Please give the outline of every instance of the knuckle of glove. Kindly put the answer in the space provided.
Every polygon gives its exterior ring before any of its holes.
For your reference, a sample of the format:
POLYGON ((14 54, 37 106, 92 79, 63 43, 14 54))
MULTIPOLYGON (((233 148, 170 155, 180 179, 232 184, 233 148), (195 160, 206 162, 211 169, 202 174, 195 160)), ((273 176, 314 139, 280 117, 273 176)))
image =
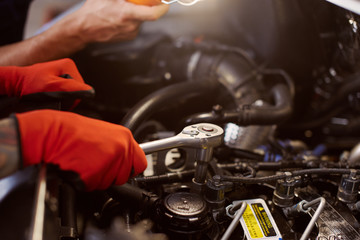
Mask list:
POLYGON ((124 155, 122 167, 120 170, 115 183, 118 185, 124 184, 128 179, 129 177, 133 177, 137 175, 145 170, 147 166, 147 161, 145 155, 143 151, 135 140, 130 130, 124 127, 120 126, 122 131, 121 138, 126 141, 126 147, 122 150, 127 152, 124 155))
POLYGON ((147 160, 145 155, 143 151, 137 143, 135 141, 135 144, 133 146, 133 159, 134 157, 133 166, 134 172, 132 176, 130 177, 134 177, 139 174, 143 172, 147 167, 147 160))
POLYGON ((75 63, 72 59, 66 58, 64 59, 58 60, 59 62, 59 66, 61 66, 61 71, 59 75, 66 75, 70 76, 67 78, 70 78, 74 80, 79 82, 84 83, 84 81, 80 73, 79 72, 75 63))

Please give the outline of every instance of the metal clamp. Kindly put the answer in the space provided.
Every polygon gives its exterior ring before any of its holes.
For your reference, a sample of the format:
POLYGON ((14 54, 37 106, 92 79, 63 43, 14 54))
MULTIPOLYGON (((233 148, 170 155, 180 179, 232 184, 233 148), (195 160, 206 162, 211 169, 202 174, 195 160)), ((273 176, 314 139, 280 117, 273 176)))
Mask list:
POLYGON ((228 205, 225 209, 226 211, 226 215, 231 218, 233 219, 235 216, 236 212, 233 214, 230 213, 230 210, 234 207, 233 204, 228 205))
POLYGON ((309 201, 303 200, 301 201, 297 204, 296 205, 296 211, 300 213, 300 212, 307 213, 311 210, 310 206, 309 208, 305 208, 304 205, 309 203, 307 202, 309 201))

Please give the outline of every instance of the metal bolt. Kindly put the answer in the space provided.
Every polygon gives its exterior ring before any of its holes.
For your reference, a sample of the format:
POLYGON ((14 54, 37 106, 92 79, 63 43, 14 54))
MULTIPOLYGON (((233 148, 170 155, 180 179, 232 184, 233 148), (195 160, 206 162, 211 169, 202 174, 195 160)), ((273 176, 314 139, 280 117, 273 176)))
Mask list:
POLYGON ((214 113, 220 114, 222 112, 223 108, 221 105, 214 105, 212 109, 214 113))
POLYGON ((214 130, 214 128, 206 126, 203 126, 201 129, 204 131, 209 132, 213 132, 214 130))

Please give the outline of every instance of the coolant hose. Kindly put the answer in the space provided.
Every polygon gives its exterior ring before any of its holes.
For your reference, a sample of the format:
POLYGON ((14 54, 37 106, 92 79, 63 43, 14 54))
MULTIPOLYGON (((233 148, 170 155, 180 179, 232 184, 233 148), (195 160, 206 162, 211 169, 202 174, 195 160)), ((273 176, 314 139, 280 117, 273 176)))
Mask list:
POLYGON ((189 117, 186 121, 187 124, 192 124, 202 122, 216 123, 217 124, 234 121, 238 124, 243 126, 250 125, 267 125, 278 124, 282 122, 291 116, 293 110, 292 103, 292 98, 289 89, 286 85, 282 84, 278 84, 271 88, 271 93, 274 100, 275 104, 274 106, 256 106, 250 105, 242 106, 241 109, 235 112, 216 112, 196 114, 189 117))
POLYGON ((122 125, 128 128, 134 132, 140 125, 144 121, 151 117, 155 113, 168 107, 170 102, 171 105, 180 103, 191 98, 209 94, 209 92, 213 91, 218 84, 214 81, 200 81, 198 82, 183 82, 171 85, 163 88, 149 95, 136 104, 125 116, 122 121, 122 125))
POLYGON ((240 111, 238 118, 238 123, 241 125, 264 125, 277 124, 289 118, 292 113, 292 100, 291 95, 289 89, 285 84, 279 84, 274 86, 271 90, 275 103, 275 106, 255 107, 251 106, 240 111))

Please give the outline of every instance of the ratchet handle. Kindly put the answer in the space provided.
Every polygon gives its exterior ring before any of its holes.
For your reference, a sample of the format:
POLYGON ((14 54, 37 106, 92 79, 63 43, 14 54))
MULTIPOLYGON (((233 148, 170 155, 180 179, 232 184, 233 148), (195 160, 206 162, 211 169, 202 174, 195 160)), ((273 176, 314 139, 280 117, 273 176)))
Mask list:
POLYGON ((162 4, 161 0, 126 0, 129 2, 139 5, 153 6, 157 5, 162 4))
POLYGON ((222 142, 224 132, 222 128, 216 125, 208 123, 199 123, 201 124, 196 124, 185 127, 182 132, 177 135, 172 137, 154 141, 140 144, 140 146, 146 154, 148 154, 159 151, 179 147, 188 147, 202 149, 207 149, 213 147, 219 146, 222 142))

